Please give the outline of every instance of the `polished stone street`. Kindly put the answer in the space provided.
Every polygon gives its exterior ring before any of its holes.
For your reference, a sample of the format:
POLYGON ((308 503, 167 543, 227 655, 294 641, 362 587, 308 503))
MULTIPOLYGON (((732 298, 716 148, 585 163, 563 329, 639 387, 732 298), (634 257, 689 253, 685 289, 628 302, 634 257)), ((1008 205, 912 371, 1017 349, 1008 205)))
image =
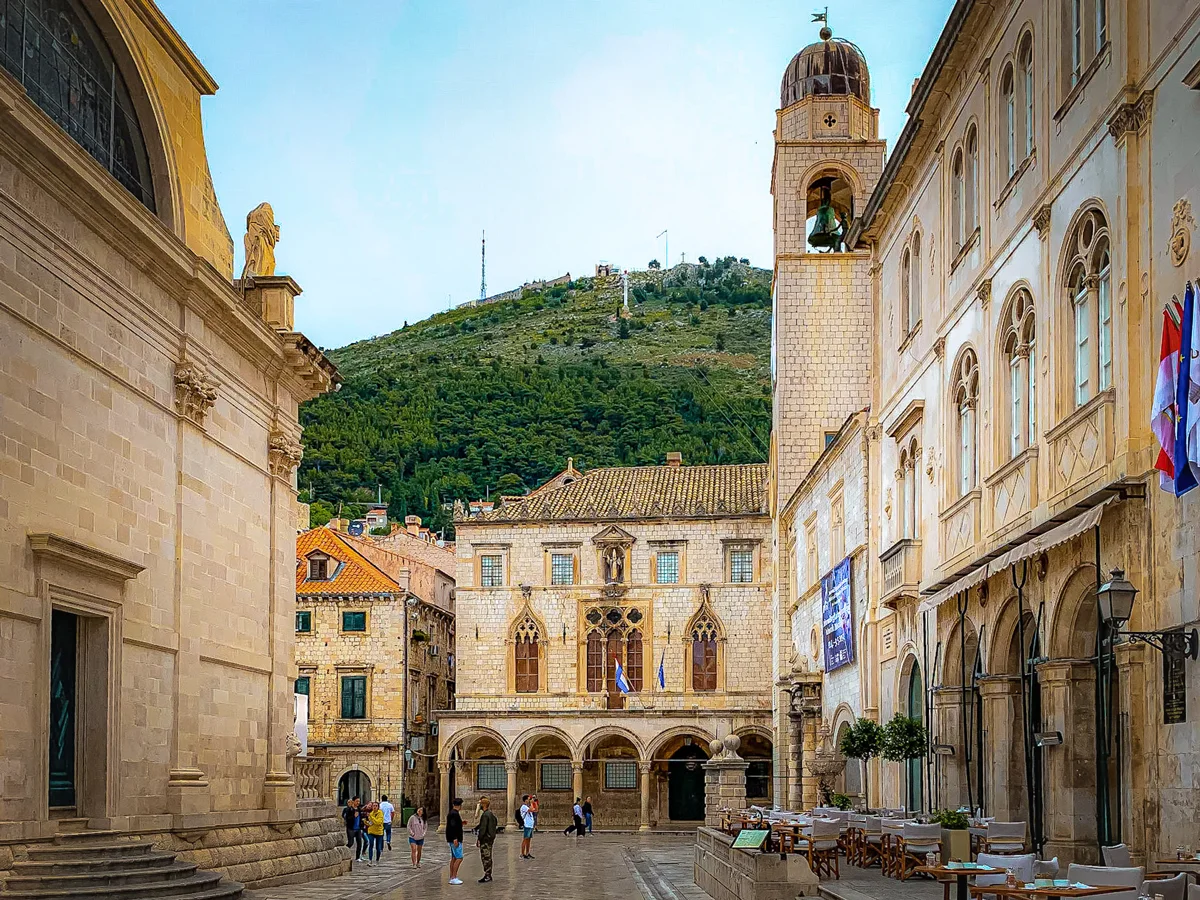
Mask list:
POLYGON ((460 886, 447 885, 449 852, 438 834, 429 836, 421 869, 410 869, 407 837, 401 832, 380 866, 370 867, 360 861, 348 875, 324 881, 246 892, 247 900, 363 900, 380 896, 398 900, 430 900, 434 898, 467 896, 535 900, 539 898, 569 898, 573 900, 710 900, 693 882, 693 837, 680 835, 599 834, 578 839, 554 831, 536 834, 533 848, 534 860, 520 860, 518 834, 500 834, 494 850, 494 882, 478 885, 482 872, 478 851, 468 834, 467 853, 459 876, 466 882, 460 886))

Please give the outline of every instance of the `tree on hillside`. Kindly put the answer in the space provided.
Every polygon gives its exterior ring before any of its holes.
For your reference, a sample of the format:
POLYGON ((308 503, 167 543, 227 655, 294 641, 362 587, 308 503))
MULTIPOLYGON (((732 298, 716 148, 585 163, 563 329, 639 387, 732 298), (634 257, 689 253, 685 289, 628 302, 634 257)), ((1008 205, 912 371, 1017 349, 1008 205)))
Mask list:
POLYGON ((628 320, 624 318, 621 318, 619 323, 618 332, 618 337, 623 340, 630 338, 630 328, 628 320))
POLYGON ((648 264, 648 268, 654 270, 661 269, 661 263, 656 259, 652 259, 648 264))

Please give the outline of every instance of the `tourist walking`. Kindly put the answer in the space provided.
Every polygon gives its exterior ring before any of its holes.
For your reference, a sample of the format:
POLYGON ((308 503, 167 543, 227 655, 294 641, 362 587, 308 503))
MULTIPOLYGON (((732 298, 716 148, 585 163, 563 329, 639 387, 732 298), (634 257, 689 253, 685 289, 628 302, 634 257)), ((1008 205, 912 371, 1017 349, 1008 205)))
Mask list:
POLYGON ((427 825, 425 817, 425 807, 417 807, 414 813, 408 820, 407 827, 409 839, 411 862, 411 867, 420 868, 424 842, 427 830, 427 825))
POLYGON ((484 876, 479 879, 480 883, 492 882, 493 856, 493 847, 498 829, 498 821, 495 814, 490 811, 490 799, 484 796, 479 803, 481 810, 476 827, 477 839, 484 876))
POLYGON ((379 804, 372 803, 367 806, 366 820, 367 824, 368 866, 374 867, 381 859, 384 843, 384 814, 379 804))
POLYGON ((590 796, 585 798, 582 809, 586 826, 586 830, 589 835, 593 834, 593 809, 590 796))
POLYGON ((519 813, 522 822, 523 834, 520 854, 522 859, 534 859, 531 850, 531 845, 535 824, 535 815, 530 804, 531 798, 527 795, 523 795, 521 807, 519 813))
POLYGON ((573 817, 573 824, 564 829, 564 835, 570 834, 573 831, 577 837, 584 835, 583 812, 581 802, 581 798, 576 797, 572 811, 573 817))
POLYGON ((384 794, 381 798, 380 808, 383 813, 384 819, 384 832, 387 848, 390 852, 392 848, 392 823, 395 811, 395 806, 388 799, 388 795, 384 794))
POLYGON ((360 824, 361 813, 360 808, 361 801, 357 795, 348 800, 342 812, 342 816, 345 824, 348 848, 354 848, 356 861, 361 860, 363 845, 360 824))
POLYGON ((451 856, 449 867, 450 877, 448 883, 452 885, 460 885, 464 882, 458 878, 458 872, 463 860, 463 821, 461 815, 461 807, 463 802, 461 798, 454 798, 453 803, 453 808, 447 816, 445 833, 451 856))

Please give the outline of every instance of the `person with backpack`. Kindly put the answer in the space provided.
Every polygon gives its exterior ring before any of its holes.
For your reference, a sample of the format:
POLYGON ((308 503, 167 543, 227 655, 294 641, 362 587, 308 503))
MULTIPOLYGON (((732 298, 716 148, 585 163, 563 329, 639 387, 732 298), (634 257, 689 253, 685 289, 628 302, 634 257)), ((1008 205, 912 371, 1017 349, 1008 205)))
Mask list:
POLYGON ((530 804, 530 795, 523 795, 522 802, 518 815, 522 824, 523 833, 520 855, 522 859, 534 859, 531 850, 531 845, 535 824, 535 816, 530 804))

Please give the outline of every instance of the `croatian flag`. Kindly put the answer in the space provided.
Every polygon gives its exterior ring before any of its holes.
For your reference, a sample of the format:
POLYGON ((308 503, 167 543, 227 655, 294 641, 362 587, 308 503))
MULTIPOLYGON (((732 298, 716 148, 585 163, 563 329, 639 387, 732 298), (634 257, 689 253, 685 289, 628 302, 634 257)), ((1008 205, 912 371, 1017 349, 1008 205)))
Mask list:
POLYGON ((1174 456, 1176 436, 1177 404, 1177 374, 1179 366, 1180 344, 1181 339, 1180 328, 1170 308, 1164 308, 1160 347, 1160 360, 1153 402, 1151 426, 1161 448, 1154 466, 1160 473, 1160 488, 1174 492, 1175 465, 1174 456))
POLYGON ((1198 486, 1197 477, 1189 463, 1189 432, 1193 432, 1196 424, 1190 417, 1196 412, 1189 400, 1191 385, 1193 356, 1200 347, 1200 334, 1195 331, 1196 304, 1195 290, 1189 281, 1186 287, 1182 318, 1178 375, 1176 387, 1176 427, 1174 449, 1174 462, 1175 474, 1174 493, 1179 496, 1198 486))
POLYGON ((622 666, 619 660, 614 657, 614 661, 616 665, 616 685, 623 694, 633 693, 633 690, 625 674, 622 666))
POLYGON ((657 671, 657 680, 660 690, 665 690, 665 671, 664 667, 665 659, 665 649, 660 658, 660 664, 657 671))
MULTIPOLYGON (((1186 456, 1195 480, 1200 480, 1200 300, 1193 291, 1190 295, 1192 299, 1191 322, 1191 344, 1188 374, 1186 413, 1180 410, 1186 421, 1186 456)), ((1181 370, 1183 362, 1181 357, 1181 370)))

